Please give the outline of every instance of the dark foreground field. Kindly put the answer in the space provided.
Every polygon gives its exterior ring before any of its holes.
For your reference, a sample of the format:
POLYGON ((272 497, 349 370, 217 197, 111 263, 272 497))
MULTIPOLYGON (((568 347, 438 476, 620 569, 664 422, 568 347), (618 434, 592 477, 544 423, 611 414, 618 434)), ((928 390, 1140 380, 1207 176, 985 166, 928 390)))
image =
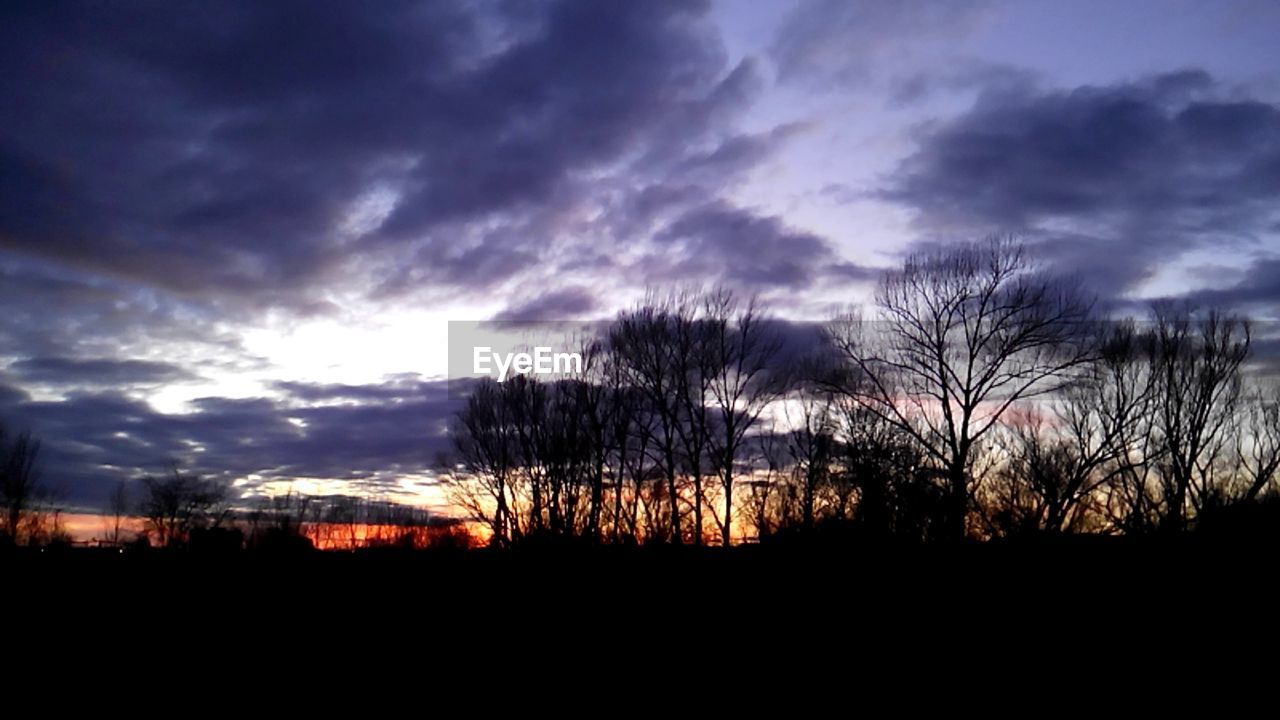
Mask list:
MULTIPOLYGON (((867 687, 896 695, 898 703, 960 703, 949 692, 1035 691, 1041 699, 1119 684, 1142 694, 1151 682, 1201 684, 1211 675, 1226 675, 1229 683, 1256 687, 1274 671, 1277 547, 1257 539, 1184 536, 1163 541, 1108 538, 910 548, 864 545, 713 548, 548 548, 513 551, 398 552, 204 555, 160 552, 133 554, 79 550, 9 554, 0 561, 5 590, 0 607, 23 646, 84 668, 97 668, 101 658, 138 658, 138 672, 164 671, 200 684, 245 682, 246 676, 321 690, 336 672, 342 689, 389 686, 449 693, 455 672, 482 682, 556 684, 566 693, 589 693, 613 703, 662 682, 730 677, 736 692, 760 693, 794 711, 808 701, 810 713, 825 712, 827 694, 867 687)), ((472 703, 486 698, 468 690, 472 703)))
POLYGON ((664 614, 763 616, 800 612, 839 623, 862 607, 916 615, 919 622, 955 617, 958 612, 1015 617, 1056 616, 1059 623, 1081 617, 1114 618, 1129 603, 1139 603, 1148 613, 1197 611, 1239 600, 1241 614, 1263 602, 1270 614, 1280 546, 1270 539, 1186 535, 1163 539, 1087 537, 924 547, 857 543, 697 548, 548 547, 511 550, 410 551, 383 549, 352 552, 234 553, 219 554, 153 550, 144 553, 78 548, 7 551, 0 559, 0 575, 10 587, 26 589, 9 597, 37 597, 49 607, 65 604, 177 616, 188 610, 237 611, 263 602, 305 613, 334 608, 392 605, 398 614, 414 608, 459 612, 493 607, 516 617, 526 609, 602 618, 621 617, 660 625, 664 614))

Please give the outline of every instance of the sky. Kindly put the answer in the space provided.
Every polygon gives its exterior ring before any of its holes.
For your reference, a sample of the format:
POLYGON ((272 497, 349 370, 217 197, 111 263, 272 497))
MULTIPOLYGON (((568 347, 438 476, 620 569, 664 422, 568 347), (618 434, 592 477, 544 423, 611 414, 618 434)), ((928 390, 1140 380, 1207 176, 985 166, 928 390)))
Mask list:
POLYGON ((7 2, 0 15, 0 421, 43 437, 44 474, 70 507, 101 507, 115 482, 179 466, 234 482, 246 493, 292 488, 435 503, 430 477, 457 402, 445 392, 447 321, 606 319, 653 287, 717 283, 760 298, 780 318, 811 321, 868 298, 879 272, 916 248, 1014 231, 1047 262, 1121 308, 1168 296, 1229 306, 1267 320, 1280 311, 1280 0, 977 1, 745 0, 329 2, 217 2, 7 2))

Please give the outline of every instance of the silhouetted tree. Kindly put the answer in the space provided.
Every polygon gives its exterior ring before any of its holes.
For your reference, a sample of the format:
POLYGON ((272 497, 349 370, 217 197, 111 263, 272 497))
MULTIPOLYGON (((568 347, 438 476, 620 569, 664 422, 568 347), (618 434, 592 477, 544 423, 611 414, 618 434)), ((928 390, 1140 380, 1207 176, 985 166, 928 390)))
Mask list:
POLYGON ((708 436, 712 467, 719 479, 725 517, 716 519, 720 525, 722 545, 731 545, 734 505, 734 482, 739 469, 738 462, 749 433, 756 427, 763 413, 785 390, 784 375, 773 365, 781 348, 781 339, 760 311, 754 298, 741 305, 730 291, 721 289, 705 295, 703 325, 705 332, 703 347, 706 359, 701 365, 709 380, 708 385, 714 422, 708 436))
POLYGON ((187 543, 193 530, 219 526, 230 512, 226 504, 227 494, 225 486, 220 483, 180 472, 175 465, 167 477, 146 476, 141 480, 145 494, 140 503, 139 514, 146 519, 147 528, 156 538, 161 547, 187 543))
POLYGON ((937 537, 942 529, 938 519, 941 489, 937 484, 937 473, 924 452, 910 435, 859 404, 846 398, 837 405, 836 468, 828 484, 830 488, 830 517, 842 522, 848 519, 851 511, 857 528, 868 537, 895 537, 905 540, 918 541, 937 537), (856 492, 856 508, 852 505, 854 498, 856 492))
POLYGON ((295 492, 291 489, 283 494, 257 498, 254 509, 247 515, 249 529, 247 540, 250 547, 275 552, 288 552, 313 549, 314 545, 310 532, 310 526, 319 519, 323 504, 314 496, 295 492))
POLYGON ((830 324, 827 347, 777 373, 778 338, 753 301, 740 304, 730 292, 651 294, 645 303, 619 315, 602 341, 584 344, 588 373, 549 383, 527 376, 478 383, 454 425, 455 455, 442 466, 442 481, 455 503, 488 528, 492 543, 502 546, 547 536, 619 542, 701 542, 708 507, 723 544, 732 543, 737 512, 760 538, 843 527, 865 536, 921 541, 977 535, 1178 529, 1207 507, 1252 500, 1265 492, 1280 468, 1280 436, 1274 399, 1243 401, 1241 371, 1248 352, 1248 326, 1234 317, 1158 309, 1150 330, 1128 320, 1103 325, 1092 320, 1090 303, 1061 281, 1040 272, 1014 241, 999 239, 920 254, 886 277, 877 292, 878 316, 865 320, 853 313, 830 324))
POLYGON ((788 499, 794 498, 797 504, 799 527, 811 531, 818 516, 820 494, 830 478, 836 453, 836 434, 837 424, 834 401, 830 394, 811 388, 792 400, 786 414, 786 420, 790 430, 786 435, 786 447, 792 471, 791 486, 794 492, 788 493, 788 499))
POLYGON ((1110 461, 1101 468, 1107 478, 1099 490, 1103 496, 1100 506, 1112 528, 1123 532, 1146 533, 1159 524, 1159 500, 1153 480, 1163 451, 1156 437, 1154 416, 1159 398, 1158 375, 1154 370, 1155 336, 1148 330, 1140 330, 1130 318, 1110 325, 1097 361, 1087 379, 1091 393, 1080 393, 1072 396, 1087 406, 1083 412, 1097 412, 1102 433, 1110 442, 1110 461))
POLYGON ((117 481, 110 494, 108 500, 109 523, 108 528, 108 540, 115 545, 123 544, 124 521, 130 516, 130 510, 127 487, 124 481, 117 481))
POLYGON ((1084 527, 1090 513, 1101 516, 1099 490, 1123 475, 1135 471, 1134 462, 1149 462, 1149 421, 1155 396, 1152 374, 1142 368, 1152 349, 1152 335, 1139 332, 1131 320, 1109 324, 1102 333, 1097 357, 1080 371, 1072 383, 1016 419, 1001 438, 1005 457, 995 481, 1002 496, 993 507, 998 533, 1030 531, 1056 533, 1084 527))
POLYGON ((610 464, 609 413, 605 394, 599 385, 575 378, 545 384, 532 377, 518 376, 504 382, 481 382, 476 386, 453 428, 455 455, 445 461, 443 481, 452 498, 475 519, 489 527, 493 541, 501 546, 533 537, 599 538, 605 468, 610 464))
POLYGON ((848 389, 849 396, 868 410, 912 436, 946 472, 950 501, 948 536, 956 539, 964 537, 975 449, 1014 403, 1051 392, 1061 386, 1071 372, 1091 357, 1088 336, 1091 303, 1080 297, 1071 285, 1038 272, 1021 245, 1011 239, 996 237, 983 242, 910 255, 900 270, 886 274, 876 294, 879 315, 869 323, 854 316, 832 325, 831 337, 859 378, 848 389))
POLYGON ((1260 497, 1273 482, 1280 467, 1280 389, 1274 384, 1256 389, 1249 399, 1246 431, 1238 434, 1238 451, 1248 484, 1243 500, 1253 501, 1260 497))
POLYGON ((1186 307, 1157 306, 1155 313, 1153 369, 1157 391, 1155 420, 1157 438, 1160 445, 1160 486, 1163 511, 1162 528, 1175 531, 1185 529, 1188 511, 1228 502, 1230 475, 1222 472, 1227 453, 1234 445, 1234 436, 1243 387, 1241 369, 1250 349, 1250 327, 1244 319, 1212 310, 1198 316, 1186 307))
POLYGON ((322 524, 328 535, 322 539, 323 546, 350 549, 357 549, 364 539, 366 502, 362 498, 346 495, 332 496, 323 511, 322 524))
POLYGON ((519 520, 513 512, 516 495, 515 485, 518 471, 518 451, 516 433, 504 385, 484 379, 476 385, 456 419, 451 434, 456 455, 445 460, 446 467, 441 479, 451 500, 474 519, 489 528, 491 541, 498 545, 506 545, 519 538, 521 531, 519 520))
POLYGON ((781 493, 784 483, 782 479, 786 463, 784 443, 774 421, 767 421, 769 426, 754 435, 755 456, 762 467, 746 481, 749 491, 745 499, 747 520, 755 535, 756 541, 763 541, 780 529, 779 519, 787 513, 779 511, 781 493))
POLYGON ((50 493, 42 481, 38 460, 41 443, 27 431, 10 438, 4 426, 0 424, 0 501, 3 505, 3 514, 0 518, 0 533, 15 543, 30 542, 40 534, 42 511, 41 504, 49 499, 50 493))
POLYGON ((688 359, 680 357, 677 349, 688 337, 688 309, 690 302, 688 294, 676 294, 661 299, 651 293, 647 303, 623 314, 612 324, 609 334, 609 349, 618 360, 627 383, 638 391, 650 416, 649 422, 637 424, 636 429, 649 435, 646 443, 666 481, 665 501, 669 506, 671 540, 678 543, 683 539, 680 501, 681 455, 689 449, 691 435, 684 426, 690 382, 685 375, 689 367, 688 359))

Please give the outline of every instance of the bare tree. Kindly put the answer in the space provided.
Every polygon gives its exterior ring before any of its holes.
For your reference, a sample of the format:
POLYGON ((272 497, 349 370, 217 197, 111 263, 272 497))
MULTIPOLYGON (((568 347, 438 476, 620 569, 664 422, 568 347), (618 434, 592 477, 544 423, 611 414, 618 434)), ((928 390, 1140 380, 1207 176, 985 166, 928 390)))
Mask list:
POLYGON ((1108 324, 1100 339, 1097 357, 1070 384, 1036 408, 1031 409, 1001 436, 1006 461, 997 474, 1004 501, 993 508, 1002 532, 1027 531, 1058 533, 1082 527, 1091 511, 1102 509, 1099 491, 1124 475, 1141 480, 1137 465, 1150 461, 1149 432, 1156 387, 1145 365, 1152 350, 1152 335, 1138 331, 1132 320, 1108 324))
POLYGON ((790 486, 794 488, 799 507, 799 527, 805 531, 813 528, 819 512, 819 496, 830 477, 836 453, 836 436, 837 421, 833 399, 830 394, 811 387, 791 399, 785 414, 789 430, 786 434, 786 450, 790 460, 791 476, 790 486))
POLYGON ((580 442, 581 460, 589 489, 587 516, 585 535, 596 542, 602 540, 606 500, 606 484, 611 462, 619 451, 616 442, 614 414, 619 412, 616 373, 612 373, 605 345, 599 341, 582 341, 580 345, 580 353, 584 359, 584 381, 570 383, 573 393, 573 404, 583 419, 580 442))
POLYGON ((501 384, 486 380, 479 383, 468 397, 466 407, 457 415, 451 435, 457 457, 444 458, 441 480, 451 500, 474 520, 488 527, 492 543, 505 546, 520 536, 521 527, 513 511, 516 475, 518 470, 517 445, 508 403, 501 384))
POLYGON ((291 487, 286 493, 269 496, 262 496, 255 499, 254 506, 248 517, 249 522, 247 542, 250 547, 267 550, 296 550, 313 548, 317 538, 314 531, 318 521, 322 520, 325 509, 317 496, 296 492, 291 487))
POLYGON ((1112 529, 1128 533, 1147 533, 1159 524, 1159 497, 1154 483, 1163 450, 1156 436, 1155 414, 1159 397, 1158 373, 1153 369, 1156 348, 1155 333, 1138 329, 1131 318, 1110 324, 1098 357, 1086 381, 1087 391, 1073 393, 1067 398, 1074 406, 1073 415, 1088 417, 1088 413, 1096 413, 1098 433, 1102 442, 1097 446, 1107 458, 1100 470, 1106 477, 1097 490, 1101 495, 1099 507, 1112 529))
POLYGON ((879 314, 872 324, 854 317, 832 325, 832 339, 860 377, 848 394, 863 407, 911 435, 946 472, 950 502, 948 535, 957 540, 965 535, 975 448, 1015 403, 1056 390, 1072 371, 1091 357, 1087 334, 1091 305, 1067 283, 1040 273, 1020 244, 1010 238, 996 237, 985 242, 917 253, 883 279, 876 296, 879 314))
POLYGON ((777 520, 782 514, 776 510, 785 462, 782 436, 777 430, 775 421, 767 419, 769 426, 753 436, 756 449, 754 456, 760 461, 762 472, 753 473, 751 479, 745 482, 749 490, 745 500, 747 520, 754 531, 756 541, 762 541, 780 529, 777 520))
POLYGON ((108 498, 108 540, 116 546, 123 542, 124 525, 130 514, 130 508, 126 483, 122 481, 117 481, 108 498))
POLYGON ((670 311, 672 345, 668 348, 676 399, 677 421, 675 426, 682 450, 680 457, 682 469, 691 482, 693 539, 695 545, 703 545, 705 532, 704 509, 707 499, 706 477, 711 473, 709 465, 712 439, 711 416, 711 382, 716 373, 712 333, 709 322, 703 314, 702 296, 692 292, 672 294, 665 302, 670 311))
POLYGON ((367 514, 367 504, 362 498, 349 495, 333 496, 324 511, 322 525, 328 529, 330 535, 325 544, 328 547, 339 547, 351 550, 358 548, 364 539, 367 514))
POLYGON ((639 424, 636 429, 650 434, 646 444, 658 465, 666 482, 665 500, 669 505, 671 539, 677 543, 682 541, 682 510, 680 506, 682 457, 690 445, 690 436, 683 425, 687 410, 689 382, 684 375, 689 365, 675 350, 682 335, 688 337, 685 329, 690 301, 688 293, 677 293, 663 298, 651 293, 645 304, 620 316, 609 329, 609 350, 619 361, 626 383, 637 390, 651 416, 651 422, 639 424))
POLYGON ((10 440, 4 426, 0 424, 0 501, 3 505, 0 532, 16 544, 25 540, 29 542, 34 538, 41 523, 41 504, 49 498, 50 493, 42 481, 38 460, 41 442, 28 432, 21 433, 10 440))
POLYGON ((758 309, 755 298, 750 299, 741 307, 730 291, 721 289, 704 296, 706 339, 704 349, 708 359, 703 365, 709 377, 710 396, 714 406, 713 431, 708 434, 713 468, 719 479, 725 517, 718 518, 724 547, 731 544, 734 502, 734 487, 739 457, 750 432, 755 428, 766 408, 781 395, 785 385, 773 364, 781 348, 781 339, 758 309))
POLYGON ((836 405, 836 467, 828 482, 828 515, 839 521, 854 520, 860 532, 871 537, 893 536, 905 540, 922 540, 938 534, 936 476, 919 446, 910 435, 856 402, 844 397, 836 405))
POLYGON ((626 383, 622 363, 610 353, 605 352, 597 366, 601 384, 605 390, 604 403, 606 407, 603 440, 607 446, 607 473, 611 495, 609 505, 610 540, 615 543, 636 541, 639 534, 639 503, 642 496, 642 487, 647 479, 649 451, 648 443, 654 434, 646 430, 650 417, 639 393, 626 383))
POLYGON ((168 476, 147 476, 141 479, 145 493, 140 505, 139 512, 146 520, 148 530, 153 531, 161 547, 188 543, 192 531, 209 527, 219 527, 228 514, 226 487, 220 483, 180 472, 175 465, 168 476))
POLYGON ((443 459, 443 482, 453 500, 476 520, 488 526, 494 543, 504 545, 537 536, 599 539, 604 495, 604 477, 610 454, 608 406, 602 385, 575 378, 545 384, 532 377, 518 376, 501 383, 490 381, 478 383, 453 428, 455 457, 443 459))
POLYGON ((1247 432, 1240 433, 1238 451, 1248 483, 1243 500, 1252 501, 1260 497, 1271 484, 1280 469, 1280 391, 1276 384, 1256 389, 1249 399, 1247 426, 1247 432))
POLYGON ((1161 446, 1160 485, 1163 510, 1162 527, 1176 532, 1185 528, 1188 512, 1228 501, 1226 485, 1232 480, 1231 472, 1222 473, 1228 451, 1234 447, 1234 436, 1243 387, 1241 370, 1249 352, 1251 333, 1246 320, 1214 310, 1198 315, 1189 308, 1160 305, 1155 310, 1153 370, 1158 390, 1155 418, 1157 437, 1161 446))

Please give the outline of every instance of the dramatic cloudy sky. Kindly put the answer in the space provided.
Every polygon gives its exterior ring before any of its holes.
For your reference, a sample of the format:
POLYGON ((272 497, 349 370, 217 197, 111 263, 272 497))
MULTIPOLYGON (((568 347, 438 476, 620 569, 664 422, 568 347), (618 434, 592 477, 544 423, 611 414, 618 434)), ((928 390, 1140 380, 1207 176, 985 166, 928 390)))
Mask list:
POLYGON ((912 246, 1016 230, 1109 299, 1191 295, 1275 318, 1280 300, 1280 1, 1040 1, 681 0, 316 3, 303 1, 68 3, 4 2, 0 31, 0 419, 45 438, 45 475, 73 506, 100 505, 114 480, 162 470, 170 460, 253 487, 288 477, 307 487, 421 494, 452 406, 441 387, 447 320, 606 317, 656 283, 718 282, 759 294, 789 319, 822 319, 833 305, 864 298, 876 274, 912 246))

